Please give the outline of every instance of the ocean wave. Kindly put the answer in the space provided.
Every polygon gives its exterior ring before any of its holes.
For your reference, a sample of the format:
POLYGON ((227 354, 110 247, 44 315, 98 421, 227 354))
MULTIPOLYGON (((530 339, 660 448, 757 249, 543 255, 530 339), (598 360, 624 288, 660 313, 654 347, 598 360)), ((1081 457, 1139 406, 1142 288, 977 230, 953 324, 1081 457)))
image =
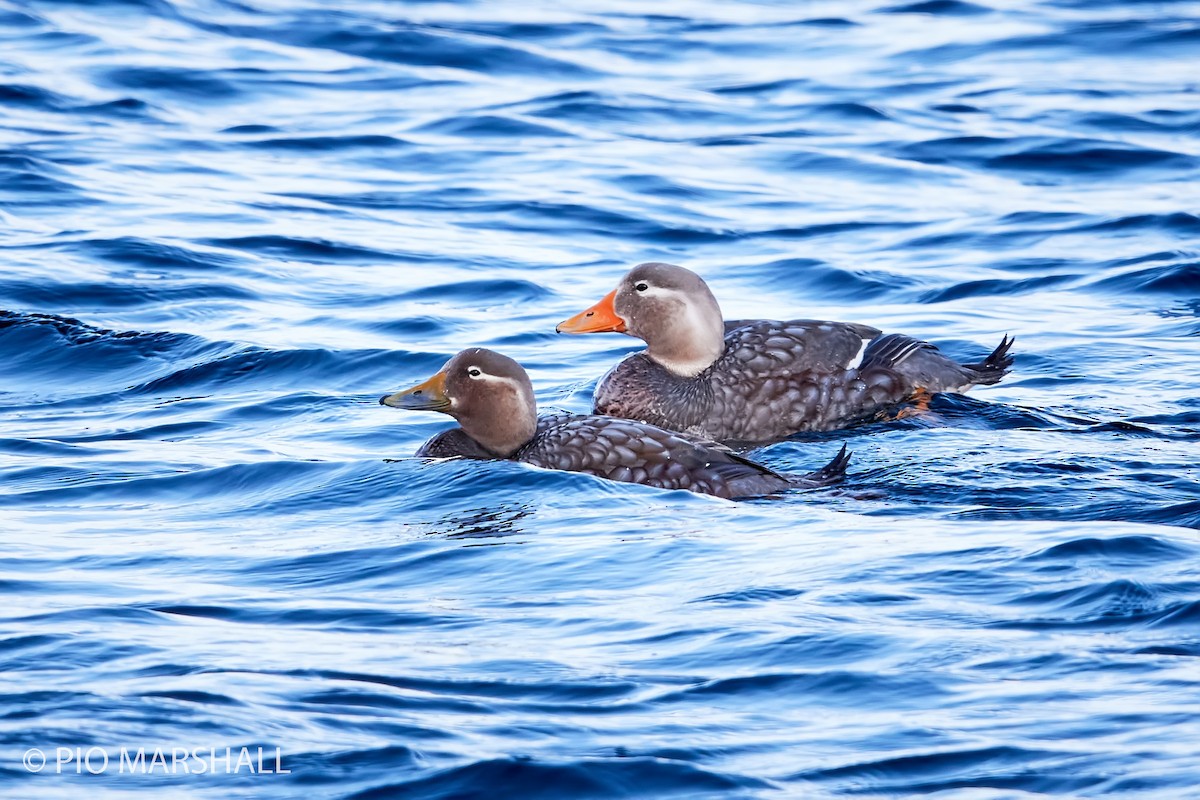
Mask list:
POLYGON ((898 151, 898 156, 929 164, 944 164, 1000 171, 1026 171, 1051 174, 1069 174, 1075 177, 1095 175, 1106 176, 1149 167, 1192 171, 1200 162, 1186 154, 1143 147, 1131 147, 1121 143, 1077 138, 1023 137, 1006 138, 971 136, 936 139, 907 145, 898 151))
POLYGON ((565 793, 581 798, 624 798, 639 793, 645 796, 685 795, 696 798, 727 797, 733 792, 766 787, 763 781, 706 770, 684 762, 649 758, 624 757, 616 759, 597 759, 560 763, 547 763, 529 758, 512 758, 481 761, 443 771, 428 777, 406 782, 386 784, 349 795, 352 800, 375 800, 399 795, 430 800, 457 796, 474 791, 476 787, 489 786, 491 796, 498 798, 546 799, 560 797, 565 793))

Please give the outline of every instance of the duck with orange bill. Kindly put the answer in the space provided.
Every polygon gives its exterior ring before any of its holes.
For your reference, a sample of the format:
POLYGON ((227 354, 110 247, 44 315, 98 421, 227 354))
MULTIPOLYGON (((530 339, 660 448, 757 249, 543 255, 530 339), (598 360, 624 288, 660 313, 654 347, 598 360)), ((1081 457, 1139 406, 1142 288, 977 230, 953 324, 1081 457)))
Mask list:
POLYGON ((745 458, 720 445, 644 423, 606 416, 567 414, 538 416, 532 385, 526 371, 513 359, 488 349, 471 348, 454 355, 437 374, 415 387, 382 397, 380 404, 405 410, 441 412, 453 417, 459 424, 434 436, 419 449, 416 456, 518 461, 543 468, 581 472, 608 479, 642 484, 665 489, 680 489, 727 498, 773 495, 794 488, 810 488, 835 484, 844 477, 849 458, 845 446, 831 462, 817 471, 799 477, 780 473, 745 458))
POLYGON ((809 320, 724 320, 718 302, 703 279, 685 268, 663 263, 643 263, 626 274, 615 289, 591 307, 557 325, 558 333, 620 332, 644 340, 647 349, 626 357, 602 378, 594 394, 594 413, 641 421, 669 429, 724 442, 761 442, 784 438, 798 432, 834 430, 893 416, 903 404, 924 403, 936 392, 964 392, 973 386, 995 384, 1008 372, 1013 360, 1008 353, 1013 340, 1005 336, 995 351, 977 363, 959 364, 926 342, 901 334, 883 335, 878 328, 856 323, 809 320))

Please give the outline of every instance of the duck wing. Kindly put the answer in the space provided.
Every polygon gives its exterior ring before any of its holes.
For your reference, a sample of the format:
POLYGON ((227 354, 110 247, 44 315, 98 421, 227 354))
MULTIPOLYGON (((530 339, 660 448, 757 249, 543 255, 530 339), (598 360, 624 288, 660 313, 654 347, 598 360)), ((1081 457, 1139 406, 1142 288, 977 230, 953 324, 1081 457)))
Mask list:
POLYGON ((721 368, 734 370, 748 377, 782 376, 805 372, 830 372, 844 370, 856 360, 866 341, 879 337, 880 329, 861 324, 811 320, 734 320, 726 322, 725 353, 718 362, 721 368))
POLYGON ((638 483, 666 489, 682 489, 729 498, 773 494, 792 486, 790 479, 714 443, 682 435, 640 422, 598 415, 558 415, 541 418, 534 438, 514 456, 518 460, 547 468, 583 472, 612 480, 638 483))

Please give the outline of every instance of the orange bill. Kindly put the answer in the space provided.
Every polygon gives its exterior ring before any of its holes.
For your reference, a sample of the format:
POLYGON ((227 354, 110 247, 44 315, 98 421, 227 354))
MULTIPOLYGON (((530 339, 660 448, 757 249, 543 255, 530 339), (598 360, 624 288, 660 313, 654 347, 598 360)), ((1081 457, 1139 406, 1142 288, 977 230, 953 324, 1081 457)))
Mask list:
POLYGON ((379 402, 384 405, 407 410, 423 410, 446 411, 450 406, 450 401, 445 392, 445 382, 446 376, 444 372, 439 372, 422 383, 409 389, 381 397, 379 402))
POLYGON ((615 288, 594 305, 580 313, 560 323, 556 328, 556 332, 578 334, 601 332, 626 332, 626 326, 625 321, 615 313, 614 302, 616 292, 615 288))

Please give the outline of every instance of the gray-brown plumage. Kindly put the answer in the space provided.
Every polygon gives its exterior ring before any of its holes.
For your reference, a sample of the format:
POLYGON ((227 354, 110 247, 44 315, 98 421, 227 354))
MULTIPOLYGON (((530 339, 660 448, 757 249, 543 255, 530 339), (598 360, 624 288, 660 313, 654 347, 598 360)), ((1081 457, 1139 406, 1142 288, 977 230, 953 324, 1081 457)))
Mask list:
POLYGON ((722 441, 757 442, 782 438, 797 432, 833 430, 879 418, 920 393, 962 392, 975 385, 997 383, 1012 364, 1008 336, 984 362, 958 365, 928 343, 899 334, 881 335, 881 330, 862 324, 807 320, 741 320, 724 322, 717 301, 700 276, 678 266, 648 262, 632 269, 614 291, 592 307, 558 325, 560 333, 623 332, 646 341, 647 349, 624 359, 601 380, 594 395, 594 412, 646 422, 680 432, 722 441))
POLYGON ((380 403, 401 409, 441 411, 455 418, 460 425, 435 436, 418 449, 417 456, 515 460, 546 468, 586 473, 613 480, 638 483, 666 489, 681 489, 728 498, 747 497, 774 494, 790 488, 828 485, 843 478, 849 457, 844 448, 825 468, 804 476, 785 476, 744 458, 719 445, 643 423, 606 416, 562 414, 537 417, 532 386, 524 369, 515 361, 491 350, 472 348, 455 355, 434 377, 411 389, 382 397, 380 403))

